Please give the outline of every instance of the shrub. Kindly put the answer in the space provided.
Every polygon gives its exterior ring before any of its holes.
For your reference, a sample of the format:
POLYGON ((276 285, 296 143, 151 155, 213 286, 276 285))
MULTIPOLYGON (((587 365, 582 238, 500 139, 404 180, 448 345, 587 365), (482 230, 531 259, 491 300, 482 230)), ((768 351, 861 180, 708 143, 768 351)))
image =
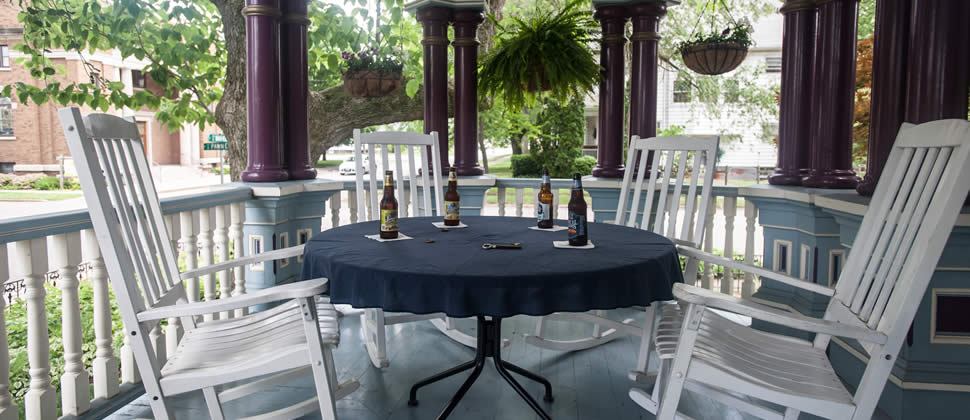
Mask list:
POLYGON ((64 181, 64 189, 71 190, 80 190, 81 188, 79 181, 75 178, 65 178, 64 181))
POLYGON ((586 175, 590 175, 597 162, 595 158, 586 155, 578 157, 574 161, 573 173, 578 173, 584 176, 586 175))
POLYGON ((46 176, 36 180, 31 183, 31 187, 36 190, 56 190, 60 189, 60 183, 58 178, 50 176, 46 176))
POLYGON ((574 172, 576 159, 581 157, 585 129, 584 106, 582 100, 574 98, 565 104, 554 101, 548 101, 538 117, 538 122, 540 134, 531 141, 530 148, 539 168, 548 168, 552 177, 557 178, 571 178, 574 172))
POLYGON ((541 176, 541 169, 534 156, 530 155, 515 155, 511 156, 510 160, 513 177, 524 177, 528 178, 541 176))

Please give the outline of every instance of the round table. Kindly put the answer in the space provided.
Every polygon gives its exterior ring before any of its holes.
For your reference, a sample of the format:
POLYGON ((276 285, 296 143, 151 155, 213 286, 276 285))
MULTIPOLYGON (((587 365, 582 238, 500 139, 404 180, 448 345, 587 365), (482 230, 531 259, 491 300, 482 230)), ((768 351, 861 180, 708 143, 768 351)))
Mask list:
POLYGON ((438 418, 446 418, 480 373, 486 358, 492 357, 499 372, 542 418, 550 418, 505 369, 543 383, 546 388, 546 401, 552 401, 551 386, 547 380, 500 359, 502 318, 520 314, 535 315, 627 307, 672 299, 672 285, 683 280, 678 254, 671 240, 647 231, 609 224, 589 223, 588 230, 594 249, 563 249, 553 247, 553 241, 566 241, 566 231, 551 232, 527 229, 537 224, 533 218, 482 216, 464 216, 461 221, 469 227, 443 231, 431 224, 441 217, 403 218, 399 221, 400 232, 414 239, 380 242, 363 237, 379 232, 376 220, 334 228, 314 235, 305 246, 302 279, 329 277, 331 302, 362 308, 381 308, 386 311, 424 314, 441 312, 453 317, 478 317, 476 359, 414 384, 409 403, 417 404, 416 391, 420 387, 468 369, 475 369, 438 418), (484 243, 520 243, 522 249, 482 249, 484 243))

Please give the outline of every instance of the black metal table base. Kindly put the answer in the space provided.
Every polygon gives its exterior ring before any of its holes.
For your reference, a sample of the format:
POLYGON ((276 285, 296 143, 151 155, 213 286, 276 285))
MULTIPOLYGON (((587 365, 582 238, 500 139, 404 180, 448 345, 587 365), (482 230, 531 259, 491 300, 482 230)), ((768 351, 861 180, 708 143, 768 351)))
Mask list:
POLYGON ((552 419, 518 382, 511 376, 510 371, 542 384, 545 389, 544 401, 553 402, 552 389, 550 382, 544 378, 520 367, 501 359, 501 318, 493 318, 487 321, 484 316, 479 316, 477 320, 478 328, 477 342, 475 359, 444 371, 422 380, 411 387, 408 405, 413 406, 418 405, 417 390, 422 387, 447 378, 472 368, 472 372, 436 419, 441 420, 447 418, 480 375, 485 365, 486 358, 491 357, 497 370, 502 377, 537 414, 543 419, 552 419))

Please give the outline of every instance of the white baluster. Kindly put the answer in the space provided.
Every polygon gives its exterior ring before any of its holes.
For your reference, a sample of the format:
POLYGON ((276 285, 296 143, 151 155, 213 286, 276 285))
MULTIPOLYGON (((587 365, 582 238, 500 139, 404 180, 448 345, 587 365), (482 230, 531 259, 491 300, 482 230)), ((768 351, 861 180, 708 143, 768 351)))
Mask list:
POLYGON ((506 198, 507 190, 505 186, 499 186, 497 189, 497 196, 498 216, 505 216, 506 212, 505 211, 506 198))
MULTIPOLYGON (((224 262, 229 260, 229 246, 228 227, 230 223, 230 205, 222 205, 213 208, 212 210, 215 214, 215 220, 214 239, 216 256, 219 262, 224 262)), ((231 297, 232 285, 230 270, 228 269, 217 273, 220 291, 219 296, 220 299, 231 297)), ((227 319, 231 317, 232 312, 228 311, 219 314, 219 319, 227 319)))
POLYGON ((329 205, 331 213, 331 227, 336 227, 340 226, 340 213, 342 202, 342 195, 343 195, 341 191, 338 191, 332 195, 329 200, 329 205))
MULTIPOLYGON (((180 318, 169 318, 167 324, 164 335, 166 340, 166 354, 173 354, 176 352, 178 345, 183 333, 180 318)), ((181 231, 180 224, 180 218, 177 214, 164 216, 172 249, 177 250, 181 231)))
MULTIPOLYGON (((372 201, 374 200, 366 199, 365 200, 365 208, 366 210, 365 214, 369 215, 373 215, 374 211, 372 201)), ((369 191, 368 189, 368 193, 364 195, 365 198, 370 196, 369 191)))
POLYGON ((402 182, 402 188, 400 192, 401 201, 399 207, 400 210, 403 217, 408 217, 410 209, 410 190, 404 186, 402 182))
MULTIPOLYGON (((244 203, 233 203, 231 206, 231 213, 230 238, 233 243, 233 250, 234 258, 242 258, 244 255, 244 243, 242 226, 245 219, 245 210, 244 203)), ((246 293, 244 271, 243 267, 235 267, 233 270, 234 285, 233 296, 238 296, 246 293)), ((242 308, 235 311, 235 316, 240 317, 246 315, 248 309, 242 308)))
POLYGON ((122 384, 134 384, 141 381, 140 373, 138 372, 133 353, 131 349, 129 335, 124 333, 123 343, 120 351, 122 384))
POLYGON ((159 363, 164 364, 167 359, 167 345, 166 338, 162 331, 160 324, 156 324, 151 330, 149 334, 149 339, 152 345, 159 363))
MULTIPOLYGON (((190 271, 197 268, 198 257, 197 238, 196 234, 198 224, 196 215, 197 211, 186 211, 179 214, 180 222, 180 246, 184 256, 185 270, 190 271)), ((186 295, 189 302, 195 302, 199 300, 199 287, 197 278, 185 280, 186 295)))
POLYGON ((26 289, 25 298, 27 305, 27 341, 30 383, 29 388, 24 398, 25 415, 29 419, 55 419, 57 415, 57 394, 51 385, 50 368, 50 354, 48 330, 45 302, 46 292, 44 283, 45 279, 44 269, 47 265, 45 238, 15 242, 13 249, 14 257, 12 267, 16 271, 13 277, 23 279, 26 289))
MULTIPOLYGON (((5 318, 5 299, 0 295, 0 420, 16 420, 19 415, 19 409, 13 402, 12 396, 10 393, 10 364, 9 351, 5 318)), ((0 284, 6 283, 9 279, 7 249, 7 244, 0 244, 0 284)))
MULTIPOLYGON (((711 253, 713 249, 713 222, 716 209, 716 200, 713 196, 709 201, 708 209, 705 221, 705 227, 704 250, 706 252, 711 253)), ((702 278, 702 288, 710 290, 713 290, 713 264, 705 262, 702 278)))
MULTIPOLYGON (((734 229, 734 221, 737 209, 737 197, 724 197, 723 201, 724 205, 725 234, 724 253, 724 257, 733 260, 734 258, 734 245, 733 241, 734 229)), ((733 295, 735 289, 734 284, 733 271, 729 268, 725 267, 720 289, 721 293, 733 295)))
POLYGON ((49 270, 57 272, 57 285, 61 291, 62 335, 65 365, 61 381, 61 406, 63 415, 78 415, 87 411, 90 407, 89 377, 82 359, 82 330, 79 297, 79 284, 77 276, 77 267, 81 260, 80 232, 54 235, 47 237, 47 245, 49 253, 49 270))
POLYGON ((119 393, 119 360, 114 356, 111 311, 107 274, 96 235, 93 230, 88 229, 82 232, 82 238, 84 245, 82 251, 82 257, 89 265, 87 277, 93 288, 94 324, 96 353, 92 365, 94 384, 94 398, 101 398, 108 399, 119 393))
POLYGON ((358 210, 357 195, 353 192, 349 192, 347 197, 351 223, 358 223, 358 210))
POLYGON ((515 199, 516 217, 523 217, 524 190, 521 188, 515 188, 515 199))
POLYGON ((560 203, 560 190, 557 188, 552 189, 553 195, 553 199, 552 203, 551 208, 552 219, 558 219, 558 211, 560 203))
MULTIPOLYGON (((752 201, 745 199, 746 236, 745 251, 745 264, 754 264, 754 255, 755 233, 758 213, 757 209, 752 201)), ((750 297, 754 292, 754 275, 750 273, 746 273, 744 279, 742 290, 742 297, 750 297)))
MULTIPOLYGON (((211 208, 204 208, 199 210, 199 229, 198 240, 201 256, 199 267, 210 266, 213 262, 213 249, 214 243, 213 238, 214 214, 211 208)), ((202 277, 202 283, 204 286, 204 301, 212 301, 216 299, 218 295, 216 280, 215 275, 209 274, 202 277)), ((205 314, 202 318, 206 321, 217 320, 218 314, 205 314)))

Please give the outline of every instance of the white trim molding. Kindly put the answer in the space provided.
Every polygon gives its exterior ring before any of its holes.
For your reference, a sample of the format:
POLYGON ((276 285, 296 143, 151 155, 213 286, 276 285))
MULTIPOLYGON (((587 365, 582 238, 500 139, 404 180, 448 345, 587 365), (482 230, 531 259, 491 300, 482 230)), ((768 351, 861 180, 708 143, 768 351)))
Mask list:
MULTIPOLYGON (((312 229, 306 228, 302 229, 297 229, 296 232, 297 242, 297 246, 307 243, 312 236, 312 229)), ((302 264, 303 262, 303 256, 298 254, 297 259, 297 263, 302 264)))
MULTIPOLYGON (((279 241, 279 246, 275 249, 284 249, 289 247, 289 232, 282 232, 278 235, 279 241)), ((290 262, 290 258, 281 258, 279 264, 279 268, 284 268, 288 266, 290 262)))
POLYGON ((932 294, 930 320, 930 343, 935 344, 945 344, 970 345, 970 336, 950 335, 937 335, 937 308, 938 296, 961 296, 970 297, 970 288, 931 288, 932 294))
MULTIPOLYGON (((263 245, 265 244, 263 235, 248 235, 248 241, 249 255, 256 255, 262 252, 266 252, 263 245)), ((264 271, 264 262, 257 262, 249 265, 250 271, 259 272, 264 271)))
POLYGON ((791 276, 792 256, 792 252, 793 245, 791 241, 776 239, 773 242, 773 259, 772 270, 778 272, 783 272, 791 276), (786 250, 785 270, 779 270, 779 258, 780 250, 783 245, 786 250))

